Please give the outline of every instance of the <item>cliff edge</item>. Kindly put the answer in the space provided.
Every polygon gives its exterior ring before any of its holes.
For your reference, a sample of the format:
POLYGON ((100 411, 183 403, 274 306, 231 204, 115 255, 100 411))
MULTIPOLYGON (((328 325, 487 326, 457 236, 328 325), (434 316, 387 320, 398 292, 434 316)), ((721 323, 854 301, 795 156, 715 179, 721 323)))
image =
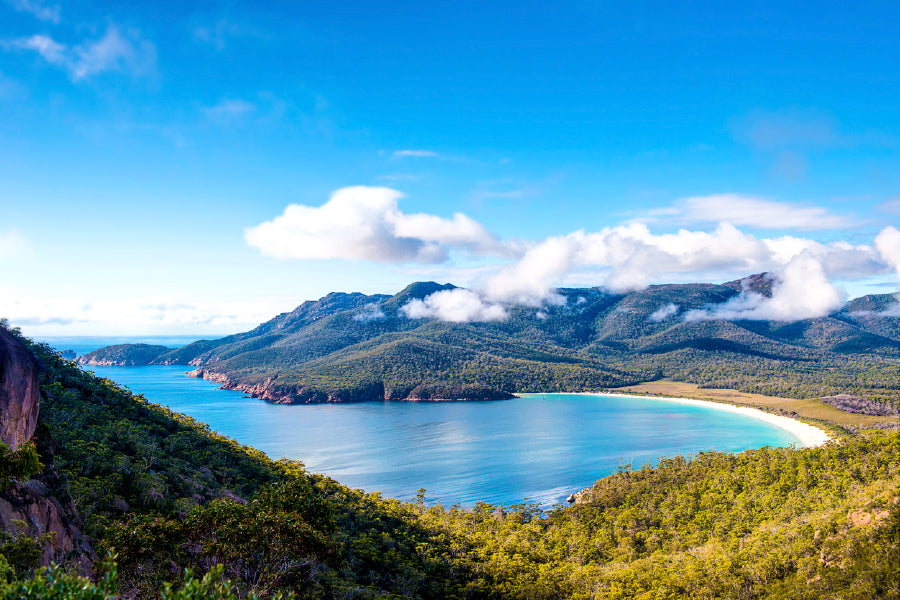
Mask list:
MULTIPOLYGON (((88 574, 96 557, 89 539, 84 535, 82 522, 72 501, 66 495, 58 496, 48 490, 63 488, 62 483, 52 467, 46 466, 39 475, 26 481, 11 481, 4 489, 0 489, 0 531, 14 538, 22 534, 34 539, 42 538, 40 565, 65 564, 82 574, 88 574)), ((14 450, 34 436, 38 423, 40 396, 40 378, 41 364, 28 347, 12 333, 0 325, 0 440, 14 450)))
POLYGON ((32 353, 24 344, 5 329, 0 326, 0 440, 14 450, 18 448, 20 443, 31 438, 36 430, 39 413, 40 387, 39 380, 40 365, 32 353))

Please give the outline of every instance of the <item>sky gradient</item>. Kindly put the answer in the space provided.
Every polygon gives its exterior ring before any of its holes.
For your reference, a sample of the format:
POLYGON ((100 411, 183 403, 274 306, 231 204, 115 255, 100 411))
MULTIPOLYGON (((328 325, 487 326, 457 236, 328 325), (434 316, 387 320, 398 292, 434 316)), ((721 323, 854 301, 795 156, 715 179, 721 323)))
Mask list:
MULTIPOLYGON (((240 331, 329 291, 395 292, 414 280, 448 281, 473 288, 473 297, 448 299, 462 316, 499 315, 505 302, 547 303, 556 285, 601 285, 622 290, 671 281, 723 281, 767 269, 782 279, 786 304, 753 314, 793 318, 824 311, 848 296, 897 291, 900 198, 900 6, 896 2, 838 3, 659 3, 355 2, 134 2, 119 6, 86 1, 0 0, 0 313, 29 335, 190 333, 214 335, 240 331)), ((436 299, 424 314, 440 316, 447 307, 436 299)))

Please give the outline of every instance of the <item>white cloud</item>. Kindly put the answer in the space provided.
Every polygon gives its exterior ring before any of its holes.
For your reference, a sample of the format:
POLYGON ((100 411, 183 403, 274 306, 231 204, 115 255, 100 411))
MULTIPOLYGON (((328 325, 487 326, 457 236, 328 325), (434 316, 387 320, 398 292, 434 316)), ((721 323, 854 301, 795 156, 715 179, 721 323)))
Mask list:
POLYGON ((283 214, 271 220, 245 230, 245 238, 248 244, 269 256, 286 259, 342 259, 400 263, 405 262, 436 263, 446 260, 450 251, 455 249, 483 255, 503 255, 508 250, 479 223, 458 212, 450 219, 424 214, 408 215, 399 210, 397 202, 403 194, 390 188, 358 186, 337 190, 324 205, 317 207, 293 204, 286 207, 283 214))
POLYGON ((900 230, 892 226, 883 229, 876 237, 874 241, 876 249, 886 263, 890 265, 895 270, 900 282, 900 230))
MULTIPOLYGON (((868 246, 837 242, 827 244, 796 237, 767 238, 759 239, 724 223, 712 232, 682 230, 672 234, 654 234, 643 224, 631 223, 592 233, 579 232, 550 238, 529 249, 518 262, 504 267, 477 286, 488 300, 537 306, 555 300, 554 289, 579 269, 589 268, 598 269, 595 281, 617 291, 642 289, 651 283, 685 277, 721 281, 763 271, 787 272, 791 285, 801 275, 840 279, 852 280, 885 271, 885 262, 868 246), (802 263, 794 263, 799 257, 804 257, 802 263)), ((811 312, 821 312, 817 298, 807 300, 811 312)), ((832 306, 835 295, 826 289, 825 305, 832 306)), ((783 315, 791 312, 786 305, 781 307, 783 315)), ((795 289, 788 286, 783 288, 783 294, 795 289)))
POLYGON ((490 321, 503 320, 507 318, 507 313, 501 305, 485 301, 480 295, 470 290, 459 288, 449 290, 443 290, 430 295, 423 300, 414 299, 400 309, 410 319, 431 318, 436 318, 443 321, 454 322, 490 321))
POLYGON ((74 82, 107 72, 123 72, 133 76, 141 76, 150 74, 155 71, 156 61, 156 50, 152 43, 143 39, 138 31, 134 29, 123 30, 111 23, 102 38, 86 41, 72 48, 58 42, 48 36, 36 35, 7 42, 5 46, 23 50, 34 51, 50 64, 65 69, 74 82))
POLYGON ((686 198, 678 202, 666 212, 682 222, 713 223, 727 223, 737 226, 748 226, 769 229, 793 229, 804 231, 842 228, 852 225, 852 220, 846 217, 832 214, 826 208, 773 201, 752 197, 728 193, 686 198))
POLYGON ((141 38, 140 33, 132 29, 123 31, 111 24, 101 39, 84 43, 74 48, 75 60, 71 68, 74 79, 78 79, 108 71, 120 71, 135 75, 145 75, 155 70, 156 58, 156 50, 152 43, 141 38))
POLYGON ((576 265, 581 244, 580 233, 567 236, 557 236, 549 238, 527 251, 523 257, 516 263, 503 268, 487 280, 482 287, 486 296, 494 300, 534 306, 538 306, 549 300, 559 302, 554 290, 562 276, 576 265))
POLYGON ((56 42, 50 37, 42 35, 32 35, 32 36, 11 41, 5 43, 6 46, 26 50, 31 50, 36 52, 49 63, 58 66, 63 66, 68 62, 67 48, 63 45, 56 42))
POLYGON ((648 321, 658 323, 677 313, 679 309, 679 306, 673 303, 669 303, 662 306, 648 316, 648 321))
POLYGON ((420 158, 436 158, 439 156, 437 152, 433 151, 425 150, 405 149, 407 150, 396 150, 391 154, 395 158, 403 158, 407 157, 420 158))
POLYGON ((830 283, 820 262, 810 254, 804 253, 795 257, 781 270, 774 274, 776 281, 772 289, 772 297, 767 297, 754 292, 745 291, 724 303, 700 310, 693 310, 686 313, 684 319, 690 321, 714 319, 737 320, 757 320, 794 321, 825 316, 838 309, 845 300, 841 293, 830 283))
MULTIPOLYGON (((852 281, 898 268, 897 230, 889 226, 876 239, 877 248, 840 241, 827 243, 796 236, 759 238, 723 221, 712 231, 680 230, 674 233, 654 234, 645 223, 633 222, 595 232, 580 231, 548 238, 531 245, 499 240, 477 222, 461 213, 448 218, 427 214, 404 214, 397 206, 402 194, 390 188, 354 187, 337 190, 323 206, 289 205, 281 216, 245 231, 246 243, 276 258, 361 260, 401 263, 435 264, 448 260, 450 251, 461 250, 481 259, 491 255, 503 258, 518 257, 515 262, 486 271, 483 263, 472 272, 473 290, 410 303, 410 316, 471 320, 497 319, 510 304, 539 308, 562 301, 555 288, 580 277, 586 285, 602 285, 614 291, 639 290, 655 282, 679 280, 723 281, 765 271, 774 273, 778 280, 776 295, 769 300, 746 293, 727 306, 715 308, 717 317, 791 319, 826 314, 841 301, 841 294, 829 283, 833 280, 852 281)), ((744 217, 732 219, 751 223, 751 208, 780 220, 823 224, 832 217, 817 210, 750 199, 742 205, 744 217)), ((696 216, 709 205, 708 197, 684 203, 682 211, 696 216)), ((653 317, 663 319, 671 313, 663 311, 653 317)))
POLYGON ((25 237, 18 231, 14 230, 0 231, 0 261, 11 259, 21 256, 28 249, 28 243, 25 237))
POLYGON ((369 303, 360 312, 354 315, 353 319, 360 322, 368 322, 385 318, 385 314, 379 306, 373 303, 369 303))
POLYGON ((16 11, 28 13, 40 20, 50 22, 56 24, 60 23, 61 10, 59 5, 48 5, 40 0, 6 0, 16 11))

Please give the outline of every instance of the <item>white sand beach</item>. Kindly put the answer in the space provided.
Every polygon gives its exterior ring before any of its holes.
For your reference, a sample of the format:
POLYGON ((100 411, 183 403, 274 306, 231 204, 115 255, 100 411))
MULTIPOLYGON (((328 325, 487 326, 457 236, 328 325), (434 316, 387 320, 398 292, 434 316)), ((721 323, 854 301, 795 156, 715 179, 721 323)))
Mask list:
POLYGON ((628 394, 595 393, 586 395, 628 397, 698 405, 718 410, 740 414, 767 422, 789 432, 798 438, 804 447, 814 447, 823 445, 832 439, 831 435, 825 430, 788 417, 771 414, 755 408, 702 400, 654 396, 639 396, 628 394))

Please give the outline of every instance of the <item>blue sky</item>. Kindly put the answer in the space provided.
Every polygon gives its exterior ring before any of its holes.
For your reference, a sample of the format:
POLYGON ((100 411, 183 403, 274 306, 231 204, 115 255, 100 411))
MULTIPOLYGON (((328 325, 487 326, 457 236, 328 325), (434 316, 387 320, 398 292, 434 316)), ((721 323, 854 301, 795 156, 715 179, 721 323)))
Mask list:
MULTIPOLYGON (((717 281, 770 269, 785 281, 811 276, 829 299, 897 290, 894 228, 900 225, 900 12, 896 2, 838 3, 484 2, 110 3, 1 0, 0 10, 0 313, 32 335, 107 333, 224 333, 237 331, 332 290, 392 293, 415 279, 436 279, 473 287, 481 303, 550 302, 554 285, 601 285, 623 289, 670 281, 717 281), (280 220, 289 204, 304 208, 280 220), (610 253, 627 241, 627 257, 610 253)), ((795 311, 798 300, 783 315, 809 315, 828 306, 795 311)))

